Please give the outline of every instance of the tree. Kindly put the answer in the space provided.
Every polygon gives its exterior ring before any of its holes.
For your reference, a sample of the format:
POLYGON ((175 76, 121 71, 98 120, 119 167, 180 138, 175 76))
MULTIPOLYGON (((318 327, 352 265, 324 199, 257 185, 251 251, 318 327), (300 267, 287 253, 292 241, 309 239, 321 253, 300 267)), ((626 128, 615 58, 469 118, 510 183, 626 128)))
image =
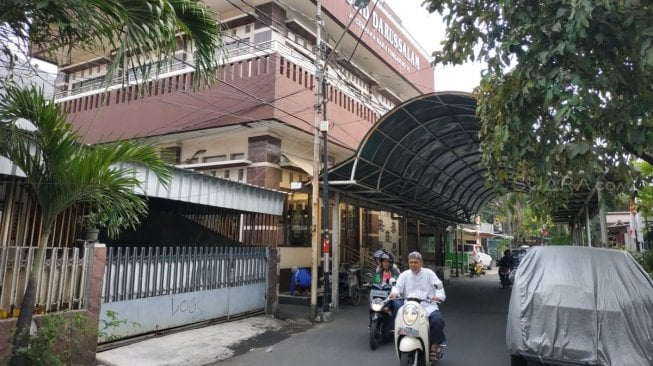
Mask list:
MULTIPOLYGON (((31 54, 30 49, 41 53, 49 59, 61 60, 75 49, 87 51, 112 58, 106 79, 112 79, 120 68, 127 72, 121 74, 123 82, 127 81, 129 71, 134 72, 139 68, 143 75, 148 75, 151 70, 141 57, 130 57, 134 55, 146 55, 157 60, 171 59, 178 47, 181 32, 194 42, 194 59, 196 68, 193 85, 198 86, 202 80, 211 81, 215 78, 214 70, 217 65, 216 50, 223 48, 220 27, 214 14, 199 0, 9 0, 0 2, 0 53, 8 56, 0 66, 13 67, 18 53, 31 54)), ((165 62, 154 64, 153 72, 158 72, 165 62)))
POLYGON ((158 151, 154 147, 133 142, 119 142, 91 147, 78 143, 78 137, 66 121, 66 116, 57 105, 46 100, 41 90, 34 88, 25 89, 9 86, 0 98, 0 122, 6 126, 0 130, 0 155, 5 156, 24 172, 42 215, 42 233, 34 261, 31 267, 14 338, 14 355, 11 365, 22 365, 25 361, 24 354, 16 351, 29 345, 29 330, 35 304, 37 277, 40 272, 51 229, 56 217, 68 208, 76 205, 87 204, 104 213, 105 221, 109 234, 116 234, 121 229, 134 226, 147 211, 146 202, 133 191, 141 185, 131 169, 117 168, 115 164, 122 162, 138 163, 152 171, 166 185, 170 177, 170 172, 158 155, 158 151), (21 119, 29 121, 37 128, 34 132, 28 132, 17 125, 21 119))
POLYGON ((649 217, 653 216, 653 184, 649 181, 653 180, 653 165, 649 164, 645 162, 636 162, 636 166, 640 169, 641 174, 644 179, 648 180, 648 184, 644 185, 638 190, 637 195, 637 210, 641 213, 643 217, 649 217))
POLYGON ((563 200, 570 189, 586 184, 591 190, 597 181, 606 179, 625 183, 620 187, 628 187, 633 180, 632 155, 653 164, 653 108, 653 2, 640 0, 606 0, 494 1, 424 0, 428 11, 441 13, 446 24, 446 38, 441 52, 435 54, 435 63, 460 64, 468 60, 487 62, 487 68, 478 91, 478 115, 481 121, 483 163, 489 173, 488 179, 499 187, 512 178, 529 180, 533 202, 548 207, 563 200), (564 182, 575 182, 567 188, 564 182), (551 181, 557 189, 550 189, 551 181))

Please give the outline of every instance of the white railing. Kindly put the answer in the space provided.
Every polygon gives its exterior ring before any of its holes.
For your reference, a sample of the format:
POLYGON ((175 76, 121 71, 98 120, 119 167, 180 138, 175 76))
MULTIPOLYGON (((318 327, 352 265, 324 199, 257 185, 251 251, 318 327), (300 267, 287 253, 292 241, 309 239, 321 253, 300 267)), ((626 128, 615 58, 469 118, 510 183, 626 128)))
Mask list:
POLYGON ((129 247, 119 248, 108 248, 107 264, 103 292, 103 302, 106 303, 215 289, 241 286, 258 283, 264 283, 266 279, 266 249, 258 247, 129 247))
MULTIPOLYGON (((89 249, 69 248, 47 248, 41 273, 38 275, 36 304, 35 311, 39 313, 83 308, 84 291, 87 265, 85 259, 89 249)), ((0 282, 0 317, 8 317, 17 316, 26 289, 29 272, 34 262, 37 247, 0 247, 0 275, 4 276, 0 282)))

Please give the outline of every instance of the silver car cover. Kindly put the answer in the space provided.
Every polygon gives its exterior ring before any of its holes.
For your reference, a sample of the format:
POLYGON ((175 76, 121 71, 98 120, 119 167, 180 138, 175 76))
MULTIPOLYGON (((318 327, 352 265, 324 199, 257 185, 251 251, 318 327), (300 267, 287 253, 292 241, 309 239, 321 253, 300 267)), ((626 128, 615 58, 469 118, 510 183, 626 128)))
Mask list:
POLYGON ((506 334, 507 347, 511 354, 570 364, 563 361, 578 361, 593 365, 626 366, 653 365, 653 281, 629 253, 618 250, 570 246, 533 247, 519 265, 511 295, 506 334))

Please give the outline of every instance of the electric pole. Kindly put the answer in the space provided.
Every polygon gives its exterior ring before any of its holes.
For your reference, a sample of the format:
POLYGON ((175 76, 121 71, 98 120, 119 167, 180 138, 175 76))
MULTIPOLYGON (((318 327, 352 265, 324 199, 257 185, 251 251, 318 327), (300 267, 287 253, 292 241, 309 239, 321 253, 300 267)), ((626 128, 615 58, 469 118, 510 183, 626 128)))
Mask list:
MULTIPOLYGON (((316 0, 317 9, 316 12, 316 29, 315 56, 315 83, 313 84, 315 97, 314 110, 314 142, 313 165, 312 190, 312 216, 311 220, 312 240, 312 263, 310 317, 313 321, 317 316, 317 297, 318 267, 319 257, 318 253, 319 243, 318 226, 319 220, 319 184, 320 162, 320 130, 322 103, 321 84, 322 86, 322 66, 323 58, 321 34, 322 29, 321 6, 320 0, 316 0)), ((324 281, 325 285, 325 290, 323 296, 323 302, 326 302, 326 284, 328 280, 325 275, 324 281)))

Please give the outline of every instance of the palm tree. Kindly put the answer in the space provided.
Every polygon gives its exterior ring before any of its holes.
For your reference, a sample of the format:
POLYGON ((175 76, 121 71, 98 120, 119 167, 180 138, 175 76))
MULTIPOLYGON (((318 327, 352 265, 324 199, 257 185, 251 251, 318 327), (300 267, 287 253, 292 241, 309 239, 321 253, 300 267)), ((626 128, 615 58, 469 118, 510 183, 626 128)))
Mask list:
MULTIPOLYGON (((215 16, 202 1, 194 0, 59 0, 55 1, 23 0, 0 1, 0 54, 13 55, 17 52, 31 55, 30 50, 35 50, 50 59, 60 60, 74 49, 81 50, 112 58, 106 79, 111 79, 118 69, 135 71, 139 67, 144 75, 149 75, 149 66, 133 55, 142 55, 159 60, 170 59, 178 48, 178 42, 182 33, 194 43, 194 57, 196 69, 194 75, 195 87, 202 80, 213 80, 216 64, 216 49, 223 49, 220 26, 215 16)), ((0 66, 12 67, 12 57, 0 61, 0 66)), ((155 63, 153 71, 158 72, 166 63, 155 63)), ((123 83, 129 75, 123 73, 123 83)))
POLYGON ((115 165, 124 161, 139 164, 151 170, 165 186, 171 177, 167 166, 163 163, 154 147, 133 142, 118 142, 95 146, 82 145, 59 106, 45 99, 42 90, 34 87, 24 89, 10 85, 0 97, 0 123, 6 126, 0 129, 0 155, 5 156, 24 172, 41 211, 43 231, 29 276, 14 337, 14 354, 11 365, 24 365, 25 353, 15 351, 27 348, 29 341, 29 329, 35 304, 37 277, 41 270, 44 254, 55 218, 65 210, 76 205, 89 205, 105 219, 104 223, 110 235, 115 235, 123 228, 132 227, 147 213, 147 206, 145 200, 133 192, 142 185, 134 175, 132 169, 119 168, 115 165), (16 126, 23 119, 29 121, 36 127, 32 133, 16 126))

